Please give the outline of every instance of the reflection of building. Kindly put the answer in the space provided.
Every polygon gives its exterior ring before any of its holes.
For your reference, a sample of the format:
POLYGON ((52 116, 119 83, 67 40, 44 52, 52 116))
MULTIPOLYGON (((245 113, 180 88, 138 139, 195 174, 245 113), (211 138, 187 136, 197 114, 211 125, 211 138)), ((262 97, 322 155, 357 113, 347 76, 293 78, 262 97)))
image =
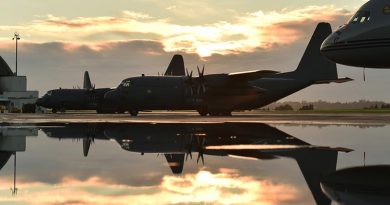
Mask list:
POLYGON ((8 65, 0 55, 0 111, 18 112, 22 111, 23 106, 28 107, 29 103, 30 105, 35 104, 38 97, 38 91, 27 91, 27 80, 26 76, 16 76, 12 71, 8 65))
POLYGON ((11 155, 15 153, 16 152, 24 152, 26 149, 26 136, 37 136, 38 132, 37 128, 27 128, 29 127, 24 128, 16 127, 18 128, 6 127, 0 127, 0 170, 8 161, 11 155))
POLYGON ((0 127, 0 171, 7 163, 13 154, 14 156, 14 187, 10 190, 12 190, 12 194, 17 194, 16 181, 16 152, 25 152, 26 148, 26 136, 38 136, 38 129, 33 127, 27 127, 23 128, 19 127, 14 128, 12 127, 0 127))

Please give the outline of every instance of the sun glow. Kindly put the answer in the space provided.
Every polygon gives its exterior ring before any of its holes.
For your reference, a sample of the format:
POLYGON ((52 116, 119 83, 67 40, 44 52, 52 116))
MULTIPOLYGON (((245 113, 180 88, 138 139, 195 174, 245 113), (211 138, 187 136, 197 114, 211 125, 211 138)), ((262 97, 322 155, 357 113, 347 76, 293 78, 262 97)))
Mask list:
MULTIPOLYGON (((0 190, 0 201, 28 204, 79 204, 83 205, 96 204, 107 204, 118 205, 127 204, 131 202, 135 204, 155 204, 198 203, 225 204, 250 204, 275 205, 294 200, 295 202, 299 197, 299 192, 292 185, 280 184, 265 180, 260 180, 252 177, 242 176, 235 170, 225 169, 220 169, 219 173, 214 173, 207 171, 201 171, 195 174, 188 174, 181 176, 164 176, 160 184, 149 186, 134 186, 123 184, 118 184, 95 176, 85 180, 81 180, 70 177, 64 177, 58 184, 50 184, 39 182, 18 182, 19 193, 17 197, 10 196, 9 190, 4 185, 0 190)), ((9 181, 3 184, 9 185, 13 183, 9 181)))
MULTIPOLYGON (((309 21, 313 22, 330 21, 340 17, 349 16, 350 13, 332 6, 309 6, 303 9, 266 12, 260 11, 242 14, 236 17, 234 22, 217 22, 213 24, 201 25, 179 25, 172 23, 167 19, 159 19, 144 13, 139 13, 131 11, 123 11, 119 17, 110 16, 90 17, 77 17, 72 19, 51 15, 33 21, 22 26, 0 26, 0 34, 11 33, 16 30, 26 36, 25 41, 40 43, 51 41, 68 42, 74 45, 86 45, 96 50, 104 42, 144 40, 161 42, 166 52, 175 52, 179 51, 191 53, 196 53, 202 57, 206 57, 215 54, 232 54, 240 52, 250 52, 257 48, 269 48, 276 44, 289 44, 306 35, 299 27, 300 24, 305 24, 309 21)), ((72 50, 74 46, 68 46, 66 50, 72 50)))

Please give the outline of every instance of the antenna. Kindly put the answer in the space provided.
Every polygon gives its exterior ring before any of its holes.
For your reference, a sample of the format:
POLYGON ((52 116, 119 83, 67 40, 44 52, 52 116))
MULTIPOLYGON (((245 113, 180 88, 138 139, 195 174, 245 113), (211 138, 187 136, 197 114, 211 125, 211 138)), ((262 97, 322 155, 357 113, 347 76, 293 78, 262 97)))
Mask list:
POLYGON ((366 152, 364 152, 364 168, 366 165, 366 152))
POLYGON ((17 190, 16 185, 16 152, 14 152, 14 184, 12 189, 11 187, 12 195, 17 195, 18 188, 17 190))
POLYGON ((363 71, 363 75, 364 83, 366 80, 365 68, 366 69, 364 66, 363 71))
POLYGON ((15 32, 14 35, 15 36, 11 39, 16 41, 16 70, 15 74, 17 77, 18 69, 18 40, 20 40, 20 36, 18 32, 15 32))

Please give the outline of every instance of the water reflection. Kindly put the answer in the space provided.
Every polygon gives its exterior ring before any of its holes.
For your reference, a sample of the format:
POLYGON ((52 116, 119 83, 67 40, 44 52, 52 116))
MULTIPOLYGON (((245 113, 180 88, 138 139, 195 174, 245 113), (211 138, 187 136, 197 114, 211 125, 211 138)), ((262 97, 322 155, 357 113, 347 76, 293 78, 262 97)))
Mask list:
POLYGON ((390 204, 390 165, 376 165, 378 166, 355 167, 344 169, 334 172, 323 178, 321 185, 324 192, 331 199, 342 204, 349 205, 368 205, 372 204, 379 205, 386 205, 390 204))
POLYGON ((8 126, 6 127, 0 127, 0 171, 4 166, 8 162, 12 155, 14 156, 14 162, 13 167, 14 169, 13 188, 11 188, 12 194, 17 194, 16 181, 16 152, 24 152, 26 149, 26 136, 37 136, 38 130, 36 127, 16 127, 8 126))
MULTIPOLYGON (((34 133, 38 127, 50 138, 59 139, 64 144, 67 140, 82 141, 80 149, 85 157, 91 157, 90 150, 95 148, 94 142, 105 142, 114 141, 118 143, 122 149, 134 153, 146 154, 151 153, 163 155, 173 174, 163 176, 158 185, 136 187, 125 184, 117 184, 98 175, 99 168, 92 170, 84 180, 71 177, 63 177, 56 185, 57 191, 65 192, 62 199, 58 199, 62 204, 76 199, 78 204, 103 204, 107 203, 118 204, 125 204, 126 200, 144 200, 146 204, 197 203, 221 203, 291 204, 299 198, 300 191, 287 183, 275 183, 265 178, 257 178, 250 176, 242 176, 236 171, 244 168, 239 166, 234 169, 219 168, 217 173, 205 170, 194 173, 185 173, 184 164, 193 158, 198 164, 214 167, 204 157, 230 157, 248 160, 270 160, 282 158, 294 159, 297 163, 315 202, 320 205, 328 205, 332 202, 321 192, 320 181, 323 176, 336 170, 337 160, 339 151, 347 152, 351 150, 344 148, 313 145, 267 124, 255 123, 162 123, 158 124, 140 123, 123 124, 119 123, 99 123, 95 124, 87 123, 75 123, 73 124, 38 124, 33 127, 18 127, 19 135, 24 136, 24 141, 14 143, 16 147, 24 147, 24 149, 11 148, 7 143, 7 138, 9 131, 3 132, 0 147, 7 147, 4 165, 15 151, 24 151, 26 144, 25 136, 30 133, 23 133, 23 129, 31 129, 34 133)), ((47 189, 48 184, 33 182, 27 180, 20 183, 19 187, 37 190, 47 189)), ((35 198, 36 203, 47 203, 54 199, 49 189, 45 191, 35 198)), ((121 173, 138 175, 135 170, 120 170, 121 173)), ((110 162, 103 162, 99 165, 103 167, 110 162)), ((14 128, 5 126, 3 130, 10 130, 14 128)), ((31 198, 33 194, 23 196, 31 198)), ((287 175, 292 170, 285 170, 287 175)), ((7 199, 0 197, 0 202, 7 199)), ((99 150, 104 153, 110 150, 99 150)), ((256 162, 251 165, 256 167, 256 162)), ((133 163, 134 168, 138 165, 133 163)), ((109 160, 118 160, 114 158, 109 160)))

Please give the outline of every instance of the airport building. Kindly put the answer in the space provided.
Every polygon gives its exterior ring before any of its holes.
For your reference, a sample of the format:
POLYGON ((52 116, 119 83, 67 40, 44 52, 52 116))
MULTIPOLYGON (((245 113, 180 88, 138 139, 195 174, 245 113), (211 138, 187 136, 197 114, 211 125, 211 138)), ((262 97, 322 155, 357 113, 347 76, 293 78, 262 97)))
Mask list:
POLYGON ((38 91, 27 91, 27 80, 26 76, 16 76, 12 71, 9 66, 4 60, 0 55, 0 112, 30 112, 35 111, 35 103, 38 98, 38 91))

